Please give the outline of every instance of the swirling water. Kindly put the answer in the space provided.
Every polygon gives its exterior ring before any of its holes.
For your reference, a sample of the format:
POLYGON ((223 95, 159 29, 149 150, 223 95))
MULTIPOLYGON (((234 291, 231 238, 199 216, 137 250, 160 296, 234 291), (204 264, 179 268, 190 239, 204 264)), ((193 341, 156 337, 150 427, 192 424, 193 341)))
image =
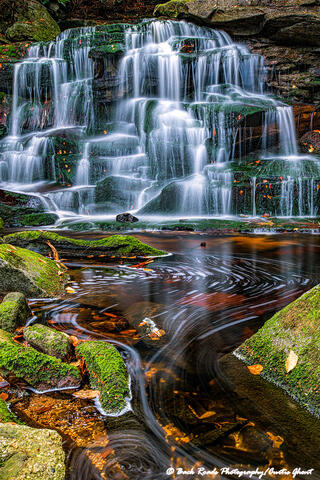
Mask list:
MULTIPOLYGON (((314 427, 319 432, 319 424, 284 395, 279 405, 274 387, 266 387, 260 392, 250 392, 250 385, 244 395, 251 400, 244 404, 231 380, 232 374, 221 368, 220 359, 253 333, 276 311, 319 282, 319 262, 320 242, 317 236, 296 235, 212 237, 205 234, 139 234, 142 239, 173 254, 148 264, 133 265, 93 263, 87 260, 83 263, 69 263, 75 292, 61 300, 33 301, 34 313, 55 327, 82 338, 95 338, 112 342, 120 349, 127 363, 132 380, 132 411, 119 418, 105 418, 109 437, 97 445, 89 443, 85 448, 71 447, 69 453, 70 479, 109 479, 152 480, 170 478, 183 479, 183 475, 166 474, 167 468, 203 468, 207 470, 229 466, 286 468, 302 467, 315 468, 312 478, 318 478, 320 463, 318 457, 320 436, 311 432, 314 427), (152 340, 138 325, 148 316, 166 334, 159 340, 152 340), (104 458, 110 444, 115 453, 99 470, 90 462, 88 451, 104 458), (295 425, 289 425, 290 411, 294 411, 295 425), (271 401, 268 406, 261 398, 270 396, 271 401), (110 321, 119 325, 119 330, 110 327, 110 321), (120 465, 121 469, 115 472, 115 465, 120 465), (128 319, 131 326, 124 327, 128 319)), ((195 475, 190 478, 234 478, 227 475, 216 477, 209 474, 195 475)))

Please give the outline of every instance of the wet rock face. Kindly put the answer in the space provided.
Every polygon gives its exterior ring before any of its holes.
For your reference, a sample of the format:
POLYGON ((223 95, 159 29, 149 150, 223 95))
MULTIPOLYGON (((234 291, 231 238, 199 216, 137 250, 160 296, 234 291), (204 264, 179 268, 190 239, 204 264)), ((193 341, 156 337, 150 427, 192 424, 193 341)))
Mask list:
POLYGON ((58 433, 52 430, 40 430, 21 425, 4 423, 0 423, 0 443, 1 457, 0 478, 5 479, 25 480, 29 479, 36 480, 63 480, 65 477, 65 455, 62 446, 62 439, 58 433))
POLYGON ((232 3, 228 0, 221 0, 218 7, 210 0, 198 0, 182 2, 173 0, 165 4, 157 4, 153 15, 190 20, 198 24, 220 29, 225 31, 235 38, 248 41, 252 52, 264 55, 268 71, 267 83, 273 92, 284 97, 286 101, 309 103, 316 104, 320 103, 320 57, 318 49, 320 45, 320 5, 316 2, 300 2, 300 0, 267 2, 256 5, 252 2, 244 6, 240 0, 232 3))

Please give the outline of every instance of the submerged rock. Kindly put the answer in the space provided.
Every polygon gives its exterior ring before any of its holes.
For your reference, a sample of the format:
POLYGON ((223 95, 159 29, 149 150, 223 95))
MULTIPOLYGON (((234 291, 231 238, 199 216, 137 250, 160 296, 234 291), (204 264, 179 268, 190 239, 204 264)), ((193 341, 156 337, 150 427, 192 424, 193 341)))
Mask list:
POLYGON ((320 415, 320 407, 319 383, 320 375, 320 353, 319 349, 320 329, 319 325, 320 313, 320 284, 306 293, 268 320, 260 330, 247 340, 235 351, 235 355, 249 365, 258 364, 262 366, 261 376, 281 387, 292 397, 311 412, 320 415), (294 361, 290 362, 291 357, 294 361))
POLYGON ((25 297, 22 293, 18 292, 14 292, 7 294, 0 305, 0 328, 10 333, 14 333, 15 329, 21 326, 24 326, 26 322, 31 315, 31 311, 28 305, 25 297))
POLYGON ((37 351, 31 347, 26 347, 13 341, 13 336, 0 329, 0 374, 7 379, 19 379, 24 381, 29 385, 39 391, 45 391, 49 389, 62 388, 76 388, 80 386, 81 379, 77 368, 71 365, 66 364, 55 358, 37 351))
POLYGON ((42 429, 36 429, 21 425, 4 423, 0 423, 0 447, 1 455, 0 478, 4 480, 63 480, 65 477, 65 455, 62 446, 62 439, 58 433, 52 430, 42 429))
POLYGON ((103 255, 107 258, 119 258, 136 256, 140 257, 157 256, 165 255, 166 253, 143 243, 134 237, 127 235, 111 235, 96 241, 90 240, 82 240, 64 237, 52 232, 32 231, 25 231, 6 236, 3 240, 17 246, 26 247, 32 250, 45 254, 50 253, 51 249, 48 245, 48 241, 57 249, 59 253, 70 258, 88 258, 100 257, 103 255))
POLYGON ((2 244, 0 247, 0 291, 4 293, 12 291, 18 291, 30 297, 35 296, 55 296, 64 293, 64 287, 68 279, 66 272, 57 263, 34 252, 7 244, 2 244))
POLYGON ((79 344, 76 348, 76 353, 83 358, 90 375, 90 384, 92 388, 100 391, 100 395, 99 399, 102 407, 106 413, 113 414, 118 414, 127 406, 126 398, 129 397, 128 374, 125 363, 120 354, 113 346, 107 343, 99 341, 89 341, 79 344))
POLYGON ((129 213, 121 213, 123 214, 118 214, 116 217, 116 221, 119 222, 130 222, 128 223, 138 222, 139 220, 138 218, 133 215, 129 213))
POLYGON ((6 35, 11 41, 15 42, 27 40, 36 41, 42 41, 44 42, 54 40, 60 32, 60 28, 44 6, 36 0, 29 0, 21 2, 17 9, 16 20, 12 26, 7 29, 6 35))
POLYGON ((72 342, 70 338, 66 333, 57 331, 44 325, 38 324, 33 325, 23 329, 23 334, 25 339, 31 346, 40 351, 46 354, 53 356, 62 360, 64 360, 71 354, 72 348, 72 342))

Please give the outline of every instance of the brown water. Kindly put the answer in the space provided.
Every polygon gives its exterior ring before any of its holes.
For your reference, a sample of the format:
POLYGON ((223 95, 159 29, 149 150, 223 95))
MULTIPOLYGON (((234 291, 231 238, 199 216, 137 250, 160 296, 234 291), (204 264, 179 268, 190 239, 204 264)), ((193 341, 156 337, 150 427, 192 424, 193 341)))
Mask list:
MULTIPOLYGON (((227 472, 219 476, 194 474, 178 475, 177 468, 191 469, 233 466, 251 469, 272 467, 276 469, 302 467, 316 469, 311 478, 317 478, 320 471, 318 421, 303 413, 288 397, 278 400, 272 387, 266 386, 265 400, 256 400, 248 385, 249 403, 242 402, 226 370, 221 368, 218 359, 232 350, 261 326, 272 314, 320 281, 320 237, 308 235, 287 235, 214 237, 202 234, 154 234, 136 234, 139 239, 173 254, 146 264, 93 263, 90 259, 68 263, 74 292, 58 300, 32 301, 33 309, 39 320, 83 339, 88 338, 107 340, 117 345, 126 360, 132 381, 132 411, 118 418, 104 417, 88 402, 81 402, 59 393, 40 397, 37 417, 33 417, 37 424, 46 425, 44 402, 60 401, 55 422, 60 422, 60 431, 65 434, 71 480, 111 479, 152 480, 171 478, 239 478, 227 472), (150 337, 141 324, 146 316, 151 318, 161 332, 161 337, 150 337), (286 423, 286 407, 291 413, 291 424, 286 423), (176 471, 169 475, 165 472, 170 465, 176 471), (299 426, 292 425, 295 416, 299 426), (286 405, 282 412, 278 403, 286 405)), ((287 475, 276 475, 272 478, 294 478, 287 475)), ((30 398, 24 406, 32 408, 30 398)))

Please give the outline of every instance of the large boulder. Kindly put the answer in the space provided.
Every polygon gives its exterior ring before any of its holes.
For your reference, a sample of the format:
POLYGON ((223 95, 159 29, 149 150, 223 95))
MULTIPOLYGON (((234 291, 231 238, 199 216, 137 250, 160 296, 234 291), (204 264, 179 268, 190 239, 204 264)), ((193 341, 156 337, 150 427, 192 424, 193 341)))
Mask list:
POLYGON ((156 6, 154 10, 154 15, 157 16, 163 16, 172 18, 176 18, 180 15, 186 13, 188 13, 189 9, 188 8, 188 2, 181 0, 171 0, 165 3, 156 5, 156 6))
POLYGON ((69 258, 87 258, 89 254, 91 258, 102 258, 103 255, 106 258, 122 258, 136 256, 140 257, 157 256, 164 256, 166 253, 143 243, 133 236, 125 235, 111 235, 96 241, 90 240, 81 240, 61 236, 53 232, 31 231, 26 231, 8 235, 2 240, 16 246, 25 247, 43 254, 47 254, 51 252, 51 248, 48 244, 48 242, 56 248, 60 254, 69 258))
POLYGON ((87 341, 76 346, 76 352, 79 357, 83 358, 86 366, 89 372, 90 380, 90 384, 92 388, 99 390, 99 399, 102 407, 107 414, 118 414, 127 409, 127 399, 130 394, 128 383, 128 374, 126 366, 119 352, 112 345, 105 342, 97 341, 87 341))
POLYGON ((14 333, 17 328, 25 325, 26 321, 31 317, 31 311, 28 305, 25 297, 22 293, 18 292, 13 292, 8 294, 7 294, 0 305, 0 328, 10 333, 14 333))
POLYGON ((5 293, 13 291, 19 291, 29 297, 48 296, 55 296, 63 293, 65 285, 68 279, 65 269, 56 262, 34 252, 7 244, 2 244, 0 247, 0 292, 5 293))
POLYGON ((60 28, 44 6, 36 0, 27 0, 29 1, 24 1, 18 6, 15 18, 15 23, 6 30, 6 35, 11 41, 16 42, 28 40, 35 41, 41 41, 45 42, 54 40, 60 32, 60 28))
POLYGON ((62 445, 62 439, 58 433, 52 430, 44 429, 35 429, 27 426, 8 423, 0 423, 0 447, 1 455, 0 478, 4 480, 64 480, 65 476, 65 456, 62 445))
POLYGON ((59 388, 79 388, 81 381, 80 374, 75 366, 69 365, 54 357, 41 353, 30 347, 26 347, 15 342, 12 335, 0 329, 0 374, 9 381, 18 379, 23 381, 31 387, 39 391, 44 391, 59 388))
POLYGON ((250 366, 259 365, 260 375, 284 389, 291 396, 313 413, 320 415, 320 399, 319 390, 320 368, 320 351, 319 347, 320 335, 320 285, 318 285, 279 312, 266 322, 260 330, 247 340, 235 351, 235 355, 250 366))

